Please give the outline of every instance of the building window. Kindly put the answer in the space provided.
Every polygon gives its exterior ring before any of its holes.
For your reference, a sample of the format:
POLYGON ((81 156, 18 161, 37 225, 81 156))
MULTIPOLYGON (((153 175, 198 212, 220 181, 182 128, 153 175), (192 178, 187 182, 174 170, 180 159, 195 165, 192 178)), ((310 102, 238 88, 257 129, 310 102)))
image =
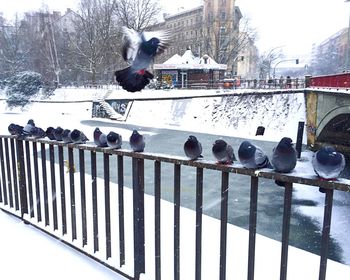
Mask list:
POLYGON ((225 20, 226 18, 226 13, 225 12, 221 12, 221 20, 225 20))

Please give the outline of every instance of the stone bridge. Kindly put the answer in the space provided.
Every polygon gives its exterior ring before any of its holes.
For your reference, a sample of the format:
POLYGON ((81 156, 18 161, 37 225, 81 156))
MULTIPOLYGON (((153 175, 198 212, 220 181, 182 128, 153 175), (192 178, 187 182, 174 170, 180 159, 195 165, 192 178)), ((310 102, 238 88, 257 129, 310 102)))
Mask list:
POLYGON ((350 155, 350 93, 345 89, 315 89, 307 88, 305 91, 306 102, 307 130, 307 135, 308 145, 316 149, 320 146, 330 144, 334 146, 338 149, 350 155))

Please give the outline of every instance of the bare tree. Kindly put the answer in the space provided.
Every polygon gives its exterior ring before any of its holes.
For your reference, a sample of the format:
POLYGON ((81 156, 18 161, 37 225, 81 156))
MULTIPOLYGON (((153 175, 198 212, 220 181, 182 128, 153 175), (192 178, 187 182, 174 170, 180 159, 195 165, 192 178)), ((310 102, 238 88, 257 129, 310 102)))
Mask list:
POLYGON ((76 15, 72 21, 74 25, 74 31, 69 34, 70 45, 75 55, 74 58, 74 66, 84 72, 90 74, 92 84, 96 84, 97 73, 104 73, 104 62, 106 59, 116 41, 118 32, 114 27, 113 18, 116 6, 116 0, 81 0, 79 9, 76 13, 76 15))
POLYGON ((137 31, 142 31, 149 26, 155 23, 158 15, 161 9, 159 5, 158 0, 119 0, 117 6, 116 10, 116 14, 120 22, 125 26, 133 29, 137 31))
POLYGON ((260 79, 265 79, 271 77, 271 74, 272 64, 278 60, 282 59, 283 57, 283 53, 281 47, 281 46, 270 49, 269 51, 265 52, 261 55, 260 56, 258 60, 259 76, 260 79))

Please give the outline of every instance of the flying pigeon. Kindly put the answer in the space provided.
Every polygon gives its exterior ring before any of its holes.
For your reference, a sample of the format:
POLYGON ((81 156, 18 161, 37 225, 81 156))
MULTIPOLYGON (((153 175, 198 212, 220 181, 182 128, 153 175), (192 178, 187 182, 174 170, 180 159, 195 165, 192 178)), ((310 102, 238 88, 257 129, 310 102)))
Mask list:
POLYGON ((45 132, 47 137, 51 140, 56 140, 54 134, 54 128, 52 127, 48 127, 45 132))
POLYGON ((195 136, 191 135, 190 135, 187 140, 184 144, 184 151, 187 157, 191 159, 189 160, 193 160, 204 157, 201 155, 202 151, 202 146, 201 144, 195 136))
POLYGON ((150 81, 155 76, 147 70, 147 69, 152 62, 155 56, 163 52, 168 46, 170 42, 169 37, 166 32, 162 31, 154 32, 142 32, 141 34, 134 30, 129 28, 123 27, 124 39, 124 43, 122 49, 122 55, 124 59, 130 66, 124 69, 116 71, 115 72, 116 81, 122 86, 122 88, 130 92, 134 92, 142 90, 150 81))
POLYGON ((217 139, 213 145, 212 150, 213 154, 220 164, 232 164, 234 160, 236 160, 233 150, 232 146, 228 144, 223 140, 221 139, 217 139))
POLYGON ((134 152, 143 152, 145 147, 144 135, 139 134, 137 130, 133 130, 132 134, 130 137, 129 142, 131 147, 134 152))
POLYGON ((248 141, 243 141, 240 146, 238 150, 238 156, 241 163, 245 168, 257 169, 262 168, 269 167, 271 166, 269 162, 268 156, 266 154, 262 149, 248 141))
POLYGON ((69 136, 73 143, 78 144, 84 144, 89 140, 83 132, 77 129, 75 129, 70 132, 69 136))
POLYGON ((312 164, 315 172, 319 177, 323 179, 328 180, 336 179, 344 169, 345 165, 345 159, 343 155, 335 150, 333 146, 325 146, 315 153, 312 159, 312 164))
POLYGON ((62 129, 59 125, 55 130, 54 128, 53 134, 55 138, 57 141, 62 141, 63 139, 62 140, 63 127, 62 129))
POLYGON ((107 135, 107 145, 112 148, 116 149, 120 149, 122 144, 122 136, 119 134, 112 131, 107 135))
POLYGON ((31 128, 30 135, 35 138, 37 139, 46 137, 46 133, 42 128, 38 127, 35 127, 35 126, 31 128))
POLYGON ((107 147, 107 136, 103 133, 102 133, 98 127, 96 127, 93 134, 94 143, 99 147, 107 147))
POLYGON ((34 126, 35 128, 35 124, 33 120, 31 119, 29 119, 27 123, 24 127, 23 130, 23 134, 26 136, 31 136, 31 130, 34 126))
POLYGON ((71 130, 67 129, 64 129, 62 133, 62 139, 64 143, 72 143, 72 139, 70 138, 70 134, 71 130))

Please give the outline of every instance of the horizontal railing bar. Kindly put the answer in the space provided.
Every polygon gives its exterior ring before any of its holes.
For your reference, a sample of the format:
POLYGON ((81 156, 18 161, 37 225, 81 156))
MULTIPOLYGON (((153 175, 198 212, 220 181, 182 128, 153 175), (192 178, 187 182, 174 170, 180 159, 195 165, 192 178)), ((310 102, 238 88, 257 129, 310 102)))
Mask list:
MULTIPOLYGON (((328 189, 333 189, 350 192, 350 180, 346 179, 342 179, 338 181, 319 180, 316 176, 311 176, 311 175, 303 177, 297 175, 277 173, 270 169, 261 169, 258 171, 251 169, 244 168, 240 163, 234 163, 234 165, 224 165, 218 164, 214 161, 200 159, 198 160, 190 160, 185 157, 176 156, 154 153, 140 153, 129 150, 97 147, 93 145, 79 144, 66 144, 62 142, 42 139, 27 139, 25 141, 39 142, 40 143, 55 144, 59 146, 67 146, 71 148, 81 149, 91 151, 113 154, 135 158, 151 160, 189 166, 215 170, 219 170, 225 172, 234 173, 244 175, 248 175, 252 177, 259 177, 269 179, 277 180, 290 183, 295 183, 320 187, 328 189)), ((8 135, 0 135, 0 138, 15 138, 14 136, 8 135)))

